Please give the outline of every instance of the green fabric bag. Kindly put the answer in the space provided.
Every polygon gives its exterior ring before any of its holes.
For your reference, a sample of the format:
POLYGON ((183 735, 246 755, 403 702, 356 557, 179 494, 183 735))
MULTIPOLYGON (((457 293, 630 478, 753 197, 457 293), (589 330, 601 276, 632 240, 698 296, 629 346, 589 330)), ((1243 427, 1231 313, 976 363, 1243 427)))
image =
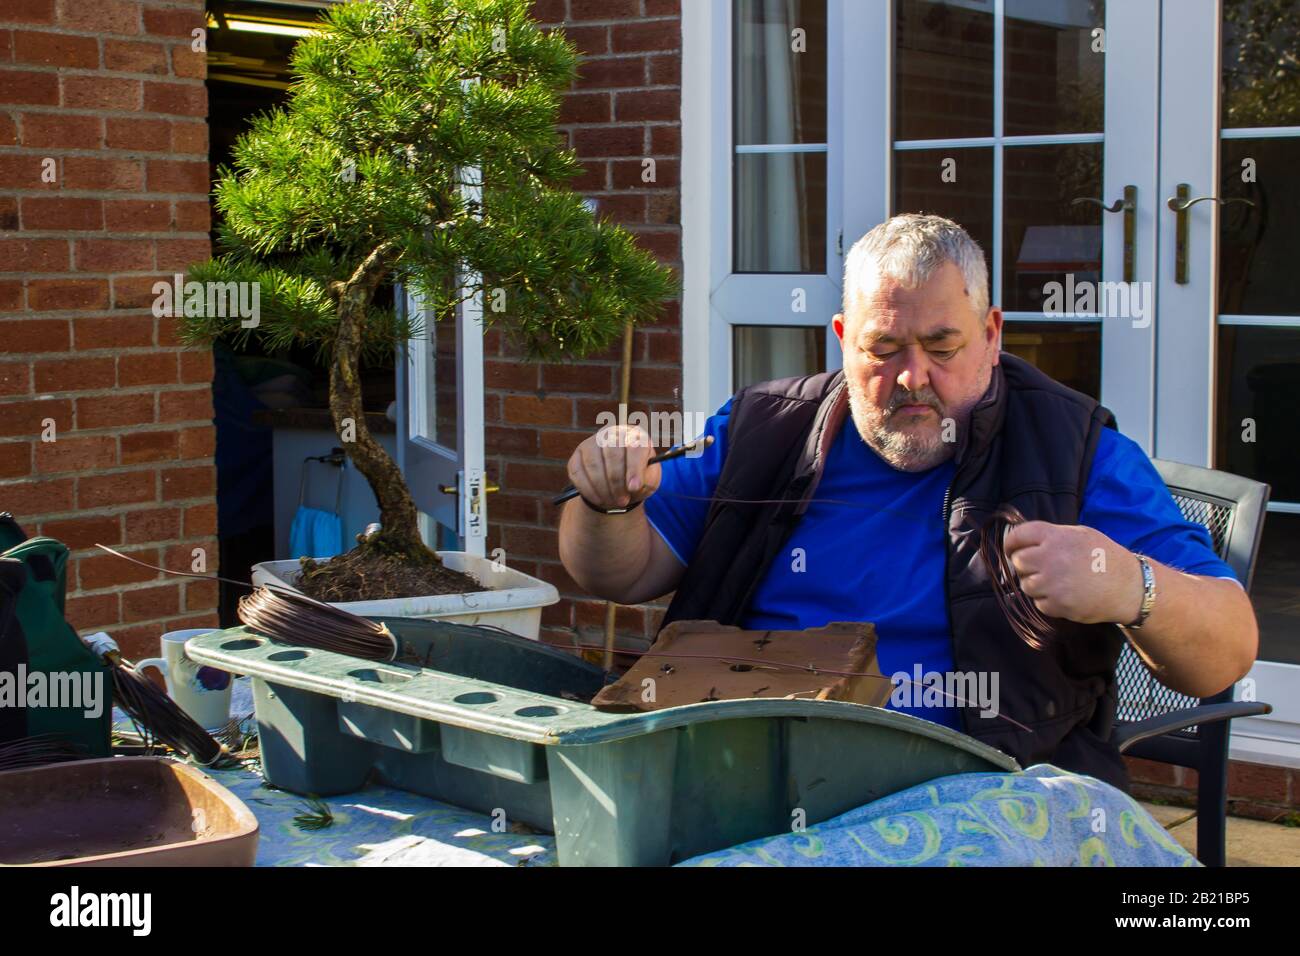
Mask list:
POLYGON ((11 514, 0 511, 0 742, 53 733, 85 749, 88 756, 109 757, 113 707, 111 677, 105 665, 90 651, 64 617, 68 547, 50 537, 28 538, 11 514))

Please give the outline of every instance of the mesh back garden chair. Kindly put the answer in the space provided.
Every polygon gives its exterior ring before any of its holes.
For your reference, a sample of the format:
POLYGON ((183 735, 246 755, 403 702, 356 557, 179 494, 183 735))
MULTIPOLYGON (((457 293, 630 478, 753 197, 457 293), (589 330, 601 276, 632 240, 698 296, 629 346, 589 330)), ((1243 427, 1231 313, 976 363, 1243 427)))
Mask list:
MULTIPOLYGON (((1197 837, 1198 857, 1205 866, 1224 866, 1229 722, 1232 718, 1269 714, 1272 706, 1261 702, 1233 701, 1232 686, 1213 696, 1198 700, 1163 686, 1129 644, 1125 644, 1117 667, 1118 701, 1117 722, 1111 739, 1124 754, 1198 770, 1197 837)), ((1206 526, 1216 551, 1249 592, 1268 498, 1268 485, 1231 474, 1173 462, 1153 460, 1185 518, 1206 526)))

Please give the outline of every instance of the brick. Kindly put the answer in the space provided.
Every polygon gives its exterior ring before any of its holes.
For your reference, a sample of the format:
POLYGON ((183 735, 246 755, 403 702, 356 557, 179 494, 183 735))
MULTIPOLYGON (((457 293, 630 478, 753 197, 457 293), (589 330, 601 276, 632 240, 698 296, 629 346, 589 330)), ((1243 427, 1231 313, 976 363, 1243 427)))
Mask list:
POLYGON ((5 0, 4 4, 0 9, 0 22, 35 23, 42 23, 49 24, 54 22, 55 10, 55 0, 5 0))
POLYGON ((201 83, 168 83, 156 81, 145 81, 143 97, 144 109, 149 112, 180 116, 206 117, 208 108, 206 89, 201 83))
POLYGON ((115 592, 70 597, 66 600, 64 615, 69 624, 79 631, 88 631, 101 630, 120 621, 119 592, 115 592))
POLYGON ((620 92, 615 94, 614 118, 617 122, 648 121, 676 121, 680 119, 680 95, 677 90, 620 92))
POLYGON ((12 272, 40 273, 67 272, 69 263, 68 252, 68 241, 61 239, 0 239, 0 269, 12 272))
MULTIPOLYGON (((574 601, 576 627, 605 627, 606 603, 602 601, 574 601)), ((615 612, 615 631, 627 630, 639 636, 645 633, 645 611, 639 606, 617 606, 615 612)))
POLYGON ((170 124, 167 120, 161 119, 123 117, 106 117, 104 142, 107 148, 137 151, 153 151, 164 152, 170 150, 171 140, 170 124))
POLYGON ((680 54, 673 53, 650 58, 649 65, 649 83, 656 86, 665 85, 680 87, 681 83, 681 61, 680 54))
POLYGON ((165 423, 188 421, 198 421, 211 422, 213 417, 211 388, 204 388, 181 391, 159 391, 159 421, 165 423))
POLYGON ((115 233, 128 232, 158 232, 170 230, 172 223, 171 203, 166 200, 132 200, 110 200, 104 203, 105 223, 108 230, 115 233))
POLYGON ((179 508, 167 507, 124 512, 125 528, 125 541, 129 544, 172 540, 181 537, 181 512, 179 508))
POLYGON ((535 523, 538 515, 538 498, 533 496, 508 494, 504 491, 492 494, 488 499, 488 508, 489 522, 515 521, 535 523))
POLYGON ((638 87, 646 83, 646 66, 645 59, 641 57, 611 57, 609 58, 584 58, 578 66, 579 80, 579 89, 586 90, 605 88, 638 87))
POLYGON ((122 609, 122 617, 124 621, 149 620, 173 615, 180 612, 180 583, 169 583, 155 587, 126 590, 121 593, 122 609))
POLYGON ((210 503, 189 506, 184 509, 184 536, 189 537, 211 536, 217 534, 217 511, 215 503, 210 503))
POLYGON ((612 52, 619 53, 647 51, 675 50, 680 48, 680 23, 675 20, 619 23, 610 27, 610 40, 612 52))
POLYGON ((0 322, 0 353, 22 354, 44 352, 67 352, 71 343, 69 326, 67 320, 52 320, 22 319, 0 322))
POLYGON ((115 467, 117 463, 116 439, 111 436, 100 436, 79 437, 65 436, 53 442, 36 442, 35 447, 35 469, 39 475, 50 475, 64 473, 80 473, 115 467))
POLYGON ((119 355, 117 359, 118 386, 128 388, 147 385, 176 384, 178 377, 177 353, 168 351, 119 355))
POLYGON ((583 162, 583 173, 569 181, 568 186, 578 193, 590 193, 603 191, 608 188, 608 169, 610 164, 606 161, 595 159, 588 159, 583 162))
POLYGON ((190 193, 207 194, 209 187, 209 165, 205 162, 199 162, 168 160, 148 160, 147 165, 147 179, 149 191, 161 193, 190 193))
POLYGON ((77 508, 82 509, 106 508, 126 504, 157 501, 156 472, 151 470, 84 476, 77 479, 77 508))
POLYGON ((1288 800, 1286 768, 1231 760, 1229 767, 1228 794, 1233 798, 1243 798, 1276 803, 1284 803, 1288 800))
POLYGON ((0 478, 9 479, 26 477, 32 473, 32 443, 25 441, 0 443, 0 478))
POLYGON ((0 103, 40 105, 57 105, 59 101, 59 78, 57 73, 0 68, 0 103))
POLYGON ((590 429, 572 430, 548 430, 540 433, 540 457, 566 463, 578 446, 595 432, 594 427, 590 429))
POLYGON ((166 47, 159 43, 106 39, 104 43, 103 58, 105 70, 166 75, 169 71, 166 47))
POLYGON ((22 113, 22 145, 41 150, 52 147, 58 150, 97 150, 104 141, 99 117, 61 111, 56 113, 22 113))
POLYGON ((505 548, 507 555, 518 555, 526 557, 554 559, 558 556, 558 535, 555 530, 533 527, 507 525, 502 528, 505 548))
POLYGON ((609 28, 605 26, 569 26, 564 28, 563 35, 584 57, 605 54, 610 51, 609 28))
POLYGON ((142 101, 142 80, 106 76, 101 73, 90 76, 62 76, 62 104, 66 107, 126 111, 140 110, 142 101))
POLYGON ((75 357, 46 360, 38 360, 34 363, 35 381, 35 391, 40 392, 83 391, 114 388, 115 382, 114 360, 111 356, 103 357, 75 357))
POLYGON ((659 193, 646 196, 646 208, 645 221, 651 224, 676 225, 680 224, 680 197, 676 191, 664 191, 659 193))
POLYGON ((213 354, 210 350, 197 351, 193 350, 187 350, 180 353, 180 384, 210 384, 214 378, 213 354))
POLYGON ((0 196, 0 231, 17 231, 19 227, 19 208, 17 198, 10 196, 0 196))
POLYGON ((1125 756, 1124 759, 1131 777, 1134 782, 1170 785, 1175 783, 1174 767, 1170 764, 1138 758, 1125 756))
POLYGON ((680 262, 681 258, 680 233, 675 230, 651 229, 631 229, 639 247, 657 257, 663 263, 680 262))
POLYGON ((538 433, 535 429, 523 428, 513 428, 491 425, 485 428, 485 440, 492 453, 516 456, 531 456, 536 454, 538 445, 538 433))
POLYGON ((666 156, 678 157, 681 153, 681 130, 679 124, 670 126, 654 126, 650 128, 651 146, 651 154, 655 156, 666 156))
POLYGON ((486 387, 507 389, 536 391, 539 386, 539 367, 534 363, 522 363, 489 360, 485 362, 484 374, 486 387))
POLYGON ((610 94, 601 92, 593 93, 566 93, 563 98, 558 121, 563 124, 580 123, 609 123, 612 117, 610 94))
POLYGON ((204 581, 193 579, 183 581, 184 598, 183 605, 185 610, 190 611, 215 609, 219 600, 219 586, 217 581, 204 581))
POLYGON ((31 367, 28 361, 11 361, 9 362, 0 362, 0 396, 8 397, 30 394, 32 390, 31 385, 31 367))
POLYGON ((127 393, 84 397, 76 399, 76 421, 79 429, 89 429, 123 427, 134 427, 154 423, 154 395, 150 393, 127 393))
POLYGON ((97 542, 114 547, 123 541, 117 516, 99 515, 62 519, 53 519, 41 523, 40 534, 56 538, 64 543, 71 550, 92 548, 97 542))
POLYGON ((585 364, 545 365, 542 370, 543 388, 548 391, 573 392, 585 392, 606 395, 613 394, 614 367, 585 364))
POLYGON ((644 138, 641 128, 617 127, 603 127, 591 129, 576 129, 573 133, 573 146, 579 157, 629 156, 640 155, 643 151, 644 138))
POLYGON ((553 425, 571 425, 573 421, 573 402, 566 398, 549 397, 540 399, 534 396, 524 395, 506 395, 504 399, 504 417, 506 422, 514 424, 553 425))
POLYGON ((69 432, 73 425, 72 402, 64 398, 39 398, 31 401, 7 402, 3 407, 4 412, 0 416, 0 437, 44 437, 49 427, 48 421, 53 419, 53 437, 57 438, 69 432))
POLYGON ((63 188, 90 191, 109 190, 142 191, 144 183, 143 166, 139 160, 77 156, 68 156, 63 161, 63 188))
POLYGON ((601 218, 615 223, 638 224, 647 222, 647 197, 642 193, 599 197, 597 212, 601 218))
POLYGON ((72 279, 52 279, 48 280, 33 280, 28 283, 28 303, 31 311, 86 310, 100 310, 108 306, 108 285, 106 281, 95 279, 78 280, 72 279))
POLYGON ((75 245, 77 269, 84 272, 119 272, 148 270, 153 267, 154 248, 151 240, 90 239, 78 241, 75 245))
POLYGON ((104 205, 101 200, 57 197, 23 197, 21 205, 22 219, 27 230, 73 230, 81 232, 102 230, 104 226, 104 205))
POLYGON ((12 42, 13 58, 15 62, 20 63, 80 69, 97 69, 99 65, 99 45, 95 38, 36 31, 17 30, 13 32, 12 42))
POLYGON ((177 433, 179 438, 178 460, 189 460, 203 458, 211 458, 215 455, 216 435, 216 430, 214 426, 204 426, 183 429, 177 433))
POLYGON ((151 36, 173 36, 190 38, 192 30, 205 27, 205 19, 201 9, 164 9, 146 8, 143 12, 144 31, 151 36))
POLYGON ((215 467, 210 465, 167 469, 162 472, 162 497, 165 502, 181 499, 207 497, 215 494, 215 467))
POLYGON ((73 319, 73 340, 78 350, 105 348, 126 348, 152 346, 154 322, 152 316, 143 317, 123 315, 73 319))
POLYGON ((194 263, 208 260, 211 255, 210 239, 203 239, 175 239, 161 240, 156 243, 156 260, 155 267, 160 270, 184 272, 194 263))
POLYGON ((523 463, 510 461, 505 464, 505 480, 502 484, 517 491, 533 490, 558 494, 568 482, 566 470, 562 463, 523 463))
POLYGON ((189 45, 176 45, 171 48, 171 55, 172 73, 177 77, 205 79, 207 62, 206 54, 192 50, 189 45))
POLYGON ((72 510, 74 498, 74 478, 48 479, 38 482, 26 482, 8 485, 4 489, 4 508, 22 519, 28 519, 34 516, 72 510))
POLYGON ((211 227, 211 205, 206 201, 175 200, 173 204, 173 220, 174 228, 179 232, 208 232, 211 227))
POLYGON ((612 21, 639 18, 641 13, 640 6, 641 0, 570 0, 569 17, 570 22, 589 20, 612 21))
MULTIPOLYGON (((101 553, 96 553, 76 559, 77 581, 81 590, 93 590, 156 580, 162 573, 115 556, 101 553)), ((159 563, 160 556, 158 548, 122 548, 120 553, 155 566, 159 563)))
POLYGON ((121 464, 137 464, 150 462, 173 461, 177 458, 178 436, 174 431, 136 431, 122 434, 121 439, 121 464))
POLYGON ((681 363, 681 343, 680 336, 677 332, 657 333, 637 332, 636 336, 643 337, 646 344, 646 357, 649 361, 676 364, 681 363))
POLYGON ((196 559, 195 550, 202 552, 203 567, 208 572, 214 572, 218 570, 219 547, 217 541, 197 539, 167 546, 164 550, 162 566, 169 569, 191 571, 198 573, 205 573, 199 568, 195 567, 196 559))
POLYGON ((171 282, 173 277, 167 276, 156 275, 147 277, 129 276, 125 277, 117 276, 112 279, 112 300, 114 309, 151 309, 157 296, 153 289, 158 282, 171 282))
POLYGON ((565 0, 533 0, 528 15, 538 23, 553 24, 561 24, 566 18, 565 0))
POLYGON ((647 166, 642 159, 630 161, 614 161, 610 163, 612 185, 614 189, 627 189, 678 188, 680 176, 680 162, 673 159, 656 159, 653 166, 647 166), (643 178, 646 174, 654 177, 648 182, 643 178))
MULTIPOLYGON (((0 312, 12 312, 21 310, 24 306, 24 286, 22 280, 0 280, 0 312)), ((0 343, 0 352, 5 351, 4 345, 0 343)))
MULTIPOLYGON (((18 141, 17 125, 12 114, 6 113, 0 113, 0 146, 10 146, 17 145, 18 141)), ((1 38, 4 33, 0 33, 1 38)))
POLYGON ((681 0, 644 0, 645 16, 681 16, 681 0))
POLYGON ((178 154, 196 154, 206 157, 209 149, 208 127, 206 122, 174 122, 170 124, 171 130, 171 152, 178 154))
POLYGON ((139 34, 141 25, 140 6, 138 0, 62 0, 57 1, 57 20, 61 25, 90 32, 121 34, 139 34))

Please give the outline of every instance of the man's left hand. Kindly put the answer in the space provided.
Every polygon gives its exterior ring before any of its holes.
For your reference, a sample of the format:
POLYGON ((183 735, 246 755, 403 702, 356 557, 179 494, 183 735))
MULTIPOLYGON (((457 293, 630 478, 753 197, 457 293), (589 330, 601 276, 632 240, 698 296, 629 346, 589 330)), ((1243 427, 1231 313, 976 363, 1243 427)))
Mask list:
POLYGON ((1143 595, 1141 568, 1135 555, 1097 530, 1080 525, 1059 525, 1042 521, 1029 521, 1008 529, 1004 541, 1005 551, 1017 573, 1022 589, 1043 614, 1086 624, 1109 622, 1124 624, 1137 619, 1143 595))

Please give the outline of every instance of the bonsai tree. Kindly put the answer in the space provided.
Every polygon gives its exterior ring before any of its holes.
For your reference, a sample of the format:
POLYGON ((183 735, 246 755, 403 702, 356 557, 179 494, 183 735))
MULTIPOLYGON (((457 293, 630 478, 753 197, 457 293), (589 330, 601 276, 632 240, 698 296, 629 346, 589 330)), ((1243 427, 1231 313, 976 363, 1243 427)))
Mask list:
POLYGON ((673 275, 637 246, 629 232, 595 218, 581 197, 564 186, 582 168, 555 130, 561 96, 575 77, 576 51, 560 33, 544 33, 527 16, 528 0, 370 0, 334 6, 323 19, 321 33, 299 41, 291 61, 296 80, 286 106, 254 118, 216 183, 218 257, 189 271, 192 282, 258 284, 258 322, 207 313, 180 318, 181 341, 195 346, 221 339, 240 349, 256 336, 271 353, 295 344, 313 345, 330 364, 330 412, 341 443, 379 502, 382 530, 358 545, 415 566, 439 564, 420 538, 415 505, 399 468, 366 428, 359 372, 361 357, 385 355, 424 329, 375 293, 397 282, 420 296, 433 316, 443 317, 476 292, 485 295, 484 325, 498 324, 529 360, 575 357, 606 348, 627 322, 650 321, 677 286, 673 275), (481 178, 481 202, 466 197, 464 186, 481 178))

